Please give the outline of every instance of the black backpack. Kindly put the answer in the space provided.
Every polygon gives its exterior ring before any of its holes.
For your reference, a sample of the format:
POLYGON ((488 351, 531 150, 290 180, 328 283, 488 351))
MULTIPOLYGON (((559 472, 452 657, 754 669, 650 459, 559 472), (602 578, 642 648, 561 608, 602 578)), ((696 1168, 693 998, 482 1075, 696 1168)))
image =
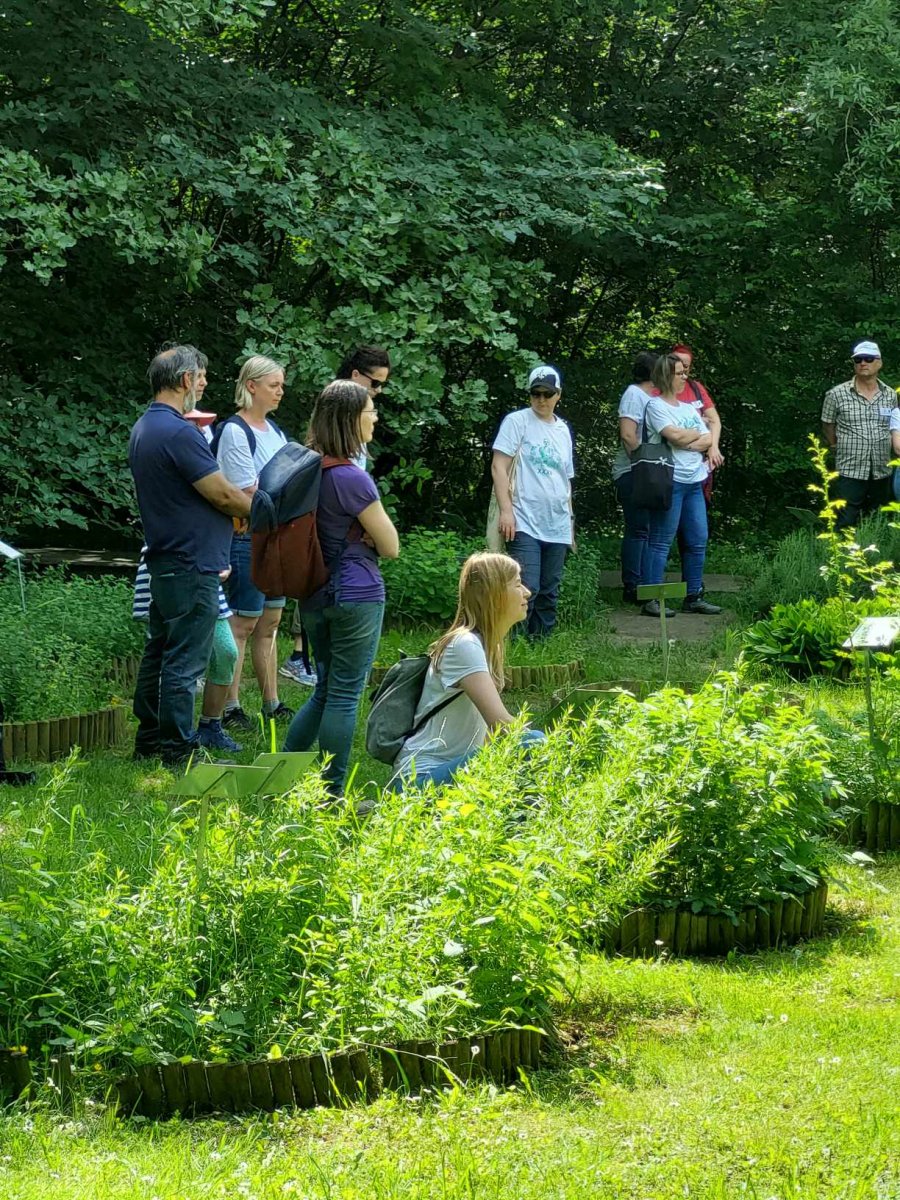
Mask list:
POLYGON ((400 753, 406 741, 420 731, 429 720, 464 693, 459 691, 443 698, 415 722, 415 714, 420 702, 430 660, 428 655, 404 656, 388 669, 382 682, 373 690, 371 706, 366 725, 366 750, 372 757, 392 765, 400 753))

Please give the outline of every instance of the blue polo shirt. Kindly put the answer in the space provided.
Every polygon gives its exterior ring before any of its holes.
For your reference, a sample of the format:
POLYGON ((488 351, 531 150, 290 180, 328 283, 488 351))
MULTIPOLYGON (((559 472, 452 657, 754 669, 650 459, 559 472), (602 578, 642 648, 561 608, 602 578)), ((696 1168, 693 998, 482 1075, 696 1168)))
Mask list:
POLYGON ((147 549, 146 559, 149 564, 162 556, 175 558, 201 573, 217 573, 228 568, 233 527, 232 519, 211 505, 193 486, 195 482, 219 470, 217 462, 201 432, 169 405, 153 402, 132 428, 128 457, 134 481, 147 549))

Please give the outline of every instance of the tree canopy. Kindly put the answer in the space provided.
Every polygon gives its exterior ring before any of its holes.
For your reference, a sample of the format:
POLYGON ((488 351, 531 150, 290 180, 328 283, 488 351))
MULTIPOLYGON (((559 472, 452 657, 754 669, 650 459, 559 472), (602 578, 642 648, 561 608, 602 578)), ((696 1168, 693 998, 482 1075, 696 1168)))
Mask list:
POLYGON ((612 509, 607 469, 615 435, 615 409, 635 351, 687 339, 724 418, 727 465, 719 492, 725 511, 757 524, 786 503, 803 503, 807 479, 806 432, 816 426, 822 389, 846 375, 849 341, 864 334, 882 339, 889 380, 896 300, 900 26, 889 0, 845 4, 642 0, 414 4, 407 0, 11 0, 0 16, 0 479, 7 532, 39 525, 125 527, 134 517, 125 453, 128 430, 146 400, 145 363, 164 339, 192 340, 211 356, 209 399, 227 413, 237 360, 261 350, 288 364, 284 425, 301 437, 313 397, 355 342, 384 343, 396 366, 379 430, 379 482, 405 518, 466 526, 486 489, 485 446, 536 360, 554 361, 565 373, 564 406, 580 445, 579 516, 591 521, 612 509))

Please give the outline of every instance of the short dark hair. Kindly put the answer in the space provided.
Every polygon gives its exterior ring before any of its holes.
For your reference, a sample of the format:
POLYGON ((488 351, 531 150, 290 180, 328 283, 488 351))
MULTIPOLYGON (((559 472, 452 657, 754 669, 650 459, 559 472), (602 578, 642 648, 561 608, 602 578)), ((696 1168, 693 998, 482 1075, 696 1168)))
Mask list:
POLYGON ((184 344, 173 341, 165 341, 159 348, 159 353, 181 347, 187 350, 194 350, 201 370, 206 370, 208 366, 208 356, 191 344, 184 344))
POLYGON ((653 369, 658 356, 648 351, 640 351, 636 357, 632 369, 632 382, 638 384, 650 381, 653 369))
POLYGON ((363 447, 360 435, 360 416, 369 397, 368 390, 360 384, 341 378, 327 385, 316 399, 307 432, 307 445, 321 454, 341 458, 356 459, 363 447))
POLYGON ((345 357, 336 373, 336 379, 341 380, 350 379, 354 370, 364 375, 373 368, 384 368, 391 369, 391 362, 387 351, 379 347, 367 345, 362 345, 355 348, 352 353, 345 357))
POLYGON ((182 386, 182 379, 185 374, 195 375, 201 370, 205 369, 205 355, 202 364, 200 354, 195 347, 188 345, 175 345, 159 352, 152 360, 148 369, 148 377, 153 395, 157 397, 162 391, 176 390, 182 386))

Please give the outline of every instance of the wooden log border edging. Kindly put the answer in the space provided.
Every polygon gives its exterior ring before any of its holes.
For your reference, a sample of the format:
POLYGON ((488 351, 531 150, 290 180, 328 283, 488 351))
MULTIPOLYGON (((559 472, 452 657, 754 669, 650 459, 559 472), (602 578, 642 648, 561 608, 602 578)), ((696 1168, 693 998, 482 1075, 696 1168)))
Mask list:
MULTIPOLYGON (((884 801, 870 800, 865 810, 859 812, 848 821, 844 829, 837 835, 840 841, 853 846, 861 846, 871 851, 900 850, 900 805, 884 801)), ((839 802, 835 801, 832 807, 839 807, 839 802)))
POLYGON ((125 695, 129 695, 133 692, 141 659, 141 654, 123 657, 118 657, 110 660, 108 673, 110 681, 125 695))
POLYGON ((548 1033, 537 1023, 525 1022, 529 1027, 504 1028, 476 1037, 462 1037, 443 1044, 422 1040, 409 1040, 373 1051, 362 1047, 331 1053, 234 1063, 179 1062, 146 1064, 115 1083, 118 1115, 157 1118, 175 1115, 192 1116, 215 1111, 231 1113, 274 1110, 288 1105, 307 1110, 316 1107, 341 1107, 374 1100, 383 1089, 414 1094, 480 1079, 510 1084, 520 1079, 520 1071, 537 1069, 548 1033))
POLYGON ((604 946, 607 951, 633 957, 655 957, 663 953, 675 956, 721 956, 733 949, 751 951, 788 945, 822 932, 828 890, 825 881, 804 894, 744 908, 740 913, 736 925, 728 916, 692 913, 690 906, 660 910, 643 909, 627 914, 618 926, 604 932, 604 946))
MULTIPOLYGON (((578 659, 565 663, 528 666, 505 665, 504 671, 506 688, 516 690, 538 689, 546 691, 578 682, 584 678, 584 664, 578 659)), ((373 687, 381 683, 389 667, 377 665, 372 668, 370 682, 373 687)))
POLYGON ((107 707, 95 712, 39 721, 3 723, 3 735, 7 758, 11 762, 41 761, 47 762, 66 757, 77 744, 82 750, 106 749, 121 743, 127 736, 127 709, 122 705, 107 707))
POLYGON ((32 1075, 30 1062, 25 1051, 20 1048, 0 1049, 0 1102, 5 1099, 17 1099, 29 1090, 32 1080, 32 1075))

